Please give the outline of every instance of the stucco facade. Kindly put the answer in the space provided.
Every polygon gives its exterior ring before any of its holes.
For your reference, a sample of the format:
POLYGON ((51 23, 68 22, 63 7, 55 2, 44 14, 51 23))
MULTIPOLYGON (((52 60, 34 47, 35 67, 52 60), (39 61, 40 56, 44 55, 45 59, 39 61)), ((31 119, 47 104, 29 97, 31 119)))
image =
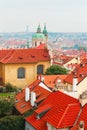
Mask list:
MULTIPOLYGON (((70 68, 68 68, 68 65, 71 64, 80 64, 81 60, 80 62, 80 59, 73 58, 73 59, 64 64, 63 66, 68 69, 70 69, 70 68)), ((74 68, 73 69, 71 68, 72 71, 74 68)))
POLYGON ((58 129, 54 127, 50 124, 47 122, 47 124, 48 130, 69 130, 69 128, 64 128, 58 129))
POLYGON ((25 130, 36 130, 33 126, 26 122, 25 123, 25 130))
POLYGON ((78 95, 83 94, 81 93, 87 90, 87 77, 85 78, 77 85, 77 89, 78 95))
POLYGON ((39 65, 43 65, 43 72, 44 74, 46 70, 50 65, 50 61, 45 61, 41 62, 35 63, 30 63, 24 64, 26 63, 16 64, 18 63, 14 64, 16 63, 12 64, 0 64, 0 77, 1 77, 4 84, 9 83, 7 82, 11 83, 11 84, 16 86, 19 87, 23 88, 28 85, 34 81, 35 81, 35 80, 37 76, 37 66, 39 65), (21 67, 25 69, 25 78, 18 78, 17 76, 17 72, 18 68, 22 68, 21 67))

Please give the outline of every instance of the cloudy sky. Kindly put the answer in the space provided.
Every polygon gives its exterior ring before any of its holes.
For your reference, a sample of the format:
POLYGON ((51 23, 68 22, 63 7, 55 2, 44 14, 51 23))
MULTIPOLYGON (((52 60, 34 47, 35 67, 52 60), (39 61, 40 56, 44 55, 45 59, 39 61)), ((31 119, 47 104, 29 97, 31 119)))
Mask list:
POLYGON ((30 26, 29 27, 29 31, 36 31, 37 26, 40 22, 42 29, 45 22, 47 24, 47 28, 50 33, 50 31, 57 32, 87 32, 87 0, 0 0, 0 32, 18 32, 25 31, 26 29, 26 25, 30 26))

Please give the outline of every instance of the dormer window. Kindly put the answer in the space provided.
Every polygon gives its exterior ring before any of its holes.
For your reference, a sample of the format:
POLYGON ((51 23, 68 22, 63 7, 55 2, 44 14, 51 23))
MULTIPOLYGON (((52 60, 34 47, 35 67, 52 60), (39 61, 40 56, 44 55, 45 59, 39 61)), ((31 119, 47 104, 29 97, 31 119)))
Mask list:
POLYGON ((39 119, 43 117, 51 108, 50 104, 47 104, 43 106, 42 107, 37 109, 35 112, 37 113, 36 118, 39 119))
POLYGON ((41 113, 36 115, 36 118, 39 119, 43 117, 48 111, 49 109, 45 110, 44 109, 41 113))

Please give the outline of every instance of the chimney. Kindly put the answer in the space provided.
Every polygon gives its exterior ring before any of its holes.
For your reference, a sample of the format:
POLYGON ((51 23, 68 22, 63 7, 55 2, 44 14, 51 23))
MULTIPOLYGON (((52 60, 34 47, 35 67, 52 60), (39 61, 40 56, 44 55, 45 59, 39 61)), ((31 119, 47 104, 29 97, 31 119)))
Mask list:
POLYGON ((42 76, 41 79, 42 82, 44 82, 44 76, 42 76))
POLYGON ((30 103, 31 101, 31 106, 32 106, 36 105, 34 104, 36 100, 36 93, 35 92, 31 92, 31 99, 30 103))
POLYGON ((80 121, 79 124, 79 130, 84 130, 84 121, 80 121))
POLYGON ((25 89, 25 100, 26 102, 29 101, 30 94, 30 90, 27 86, 25 89))
POLYGON ((84 92, 80 95, 79 100, 82 106, 83 107, 87 102, 87 91, 84 92))
POLYGON ((72 84, 73 90, 73 92, 77 91, 77 87, 78 79, 77 77, 73 77, 73 84, 72 82, 73 86, 72 84))
POLYGON ((40 73, 37 77, 37 80, 38 78, 41 82, 42 75, 40 73))

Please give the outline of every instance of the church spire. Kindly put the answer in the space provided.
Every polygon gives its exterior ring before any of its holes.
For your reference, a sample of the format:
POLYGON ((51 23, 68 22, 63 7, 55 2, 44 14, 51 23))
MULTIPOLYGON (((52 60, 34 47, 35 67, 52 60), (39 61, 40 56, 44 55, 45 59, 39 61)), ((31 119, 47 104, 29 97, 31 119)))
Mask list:
POLYGON ((41 33, 41 28, 39 23, 37 30, 37 33, 41 33))
POLYGON ((46 36, 48 36, 48 33, 46 28, 46 24, 44 24, 43 34, 46 36))

